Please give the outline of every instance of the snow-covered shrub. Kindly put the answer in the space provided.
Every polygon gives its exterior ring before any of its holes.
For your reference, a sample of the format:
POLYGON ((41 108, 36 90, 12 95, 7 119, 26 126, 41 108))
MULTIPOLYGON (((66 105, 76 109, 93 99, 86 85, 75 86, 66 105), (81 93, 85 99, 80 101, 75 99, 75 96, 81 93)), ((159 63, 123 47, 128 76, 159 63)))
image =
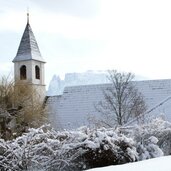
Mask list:
POLYGON ((7 141, 5 144, 2 139, 0 142, 0 149, 2 146, 5 150, 5 152, 1 155, 0 153, 0 170, 26 170, 32 167, 40 168, 44 168, 47 163, 52 157, 53 150, 51 149, 54 148, 55 150, 56 146, 58 146, 59 142, 57 139, 56 141, 54 136, 53 138, 53 132, 49 131, 43 131, 43 127, 42 127, 38 129, 30 129, 30 132, 22 135, 22 136, 12 141, 7 141), (52 140, 50 139, 54 140, 53 143, 49 141, 52 140))
POLYGON ((72 143, 67 145, 68 151, 68 155, 73 157, 72 158, 71 162, 73 170, 80 170, 97 167, 120 164, 130 162, 137 161, 138 154, 137 154, 135 146, 135 142, 130 138, 128 138, 121 134, 119 135, 112 130, 108 130, 104 128, 102 129, 87 131, 89 132, 81 141, 72 143))
POLYGON ((0 140, 0 170, 4 171, 17 170, 27 170, 68 171, 78 171, 90 168, 105 166, 137 161, 156 157, 164 155, 161 149, 170 150, 171 136, 171 124, 160 119, 156 119, 156 120, 146 125, 127 128, 109 129, 104 128, 96 129, 91 129, 84 127, 74 131, 66 131, 56 132, 48 126, 43 126, 37 129, 29 129, 29 132, 13 140, 9 141, 0 140))
POLYGON ((155 119, 149 124, 145 126, 144 130, 146 131, 147 135, 151 135, 155 136, 158 140, 158 143, 157 143, 160 148, 161 148, 164 153, 164 155, 170 155, 171 153, 171 123, 162 119, 163 118, 157 118, 155 119))
POLYGON ((152 136, 150 137, 144 141, 142 142, 138 142, 137 145, 137 151, 139 155, 139 160, 143 160, 147 159, 154 158, 158 157, 163 156, 163 152, 159 147, 157 144, 158 140, 156 137, 152 136))
MULTIPOLYGON (((136 147, 139 149, 144 148, 145 154, 148 150, 149 155, 147 154, 143 156, 145 157, 140 158, 140 160, 144 158, 144 159, 148 158, 161 156, 162 154, 161 150, 163 151, 164 155, 170 155, 171 153, 171 123, 162 119, 163 118, 155 118, 149 123, 143 125, 139 125, 122 129, 121 128, 121 132, 129 137, 131 137, 138 143, 136 144, 140 147, 136 147), (154 149, 151 152, 147 149, 152 145, 154 149), (155 141, 151 141, 153 139, 157 140, 155 141), (154 138, 151 139, 151 136, 152 137, 154 138)), ((140 149, 139 153, 141 151, 140 149)))
POLYGON ((91 130, 85 127, 80 129, 76 131, 69 131, 57 132, 52 129, 48 130, 46 127, 42 127, 38 129, 30 129, 28 133, 26 133, 12 141, 8 141, 6 142, 3 140, 0 141, 0 170, 31 170, 36 169, 65 171, 66 170, 81 170, 94 167, 101 166, 105 166, 113 164, 119 164, 129 162, 136 161, 138 156, 135 147, 135 143, 132 139, 125 136, 121 134, 115 133, 114 130, 101 129, 95 130, 91 130))

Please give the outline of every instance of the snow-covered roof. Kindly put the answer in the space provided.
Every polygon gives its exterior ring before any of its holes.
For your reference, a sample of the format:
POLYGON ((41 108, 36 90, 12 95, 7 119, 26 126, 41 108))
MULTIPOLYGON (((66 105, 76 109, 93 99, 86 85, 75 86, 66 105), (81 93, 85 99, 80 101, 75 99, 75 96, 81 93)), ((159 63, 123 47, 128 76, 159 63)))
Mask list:
POLYGON ((13 61, 14 62, 29 60, 35 60, 43 62, 45 62, 41 55, 41 53, 40 53, 38 45, 32 30, 30 25, 28 21, 22 37, 20 43, 17 53, 17 54, 13 61))
MULTIPOLYGON (((102 115, 95 109, 95 105, 100 101, 104 100, 103 92, 102 90, 112 85, 110 84, 100 84, 98 85, 92 85, 80 86, 66 87, 64 91, 63 95, 50 97, 49 98, 47 103, 50 110, 51 115, 53 122, 52 124, 58 129, 61 128, 75 128, 80 126, 89 124, 88 119, 91 116, 99 117, 102 115)), ((149 110, 151 114, 158 114, 164 113, 167 120, 171 121, 171 78, 166 80, 157 80, 139 81, 135 81, 134 84, 143 95, 147 104, 149 110)))

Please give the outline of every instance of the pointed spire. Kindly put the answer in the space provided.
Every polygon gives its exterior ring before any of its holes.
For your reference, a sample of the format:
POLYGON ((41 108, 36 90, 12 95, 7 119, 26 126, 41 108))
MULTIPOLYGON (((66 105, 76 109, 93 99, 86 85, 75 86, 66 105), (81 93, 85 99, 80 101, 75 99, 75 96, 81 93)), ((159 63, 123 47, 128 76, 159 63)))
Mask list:
POLYGON ((20 43, 17 53, 17 54, 13 61, 14 62, 29 60, 35 60, 39 61, 44 62, 43 58, 41 57, 41 53, 40 53, 38 45, 32 30, 29 23, 29 14, 27 11, 27 24, 22 37, 20 43))
POLYGON ((27 8, 27 24, 29 24, 29 8, 27 8))

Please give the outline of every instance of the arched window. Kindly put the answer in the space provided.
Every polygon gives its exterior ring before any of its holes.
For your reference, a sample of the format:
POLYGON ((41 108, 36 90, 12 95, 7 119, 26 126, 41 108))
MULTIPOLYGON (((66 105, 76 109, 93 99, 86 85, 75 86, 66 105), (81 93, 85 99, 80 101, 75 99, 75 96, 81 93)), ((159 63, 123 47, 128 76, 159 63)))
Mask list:
POLYGON ((20 68, 20 80, 26 80, 27 78, 27 72, 25 64, 24 66, 23 64, 20 68))
POLYGON ((36 79, 40 79, 40 70, 39 66, 36 65, 35 68, 35 77, 36 79))

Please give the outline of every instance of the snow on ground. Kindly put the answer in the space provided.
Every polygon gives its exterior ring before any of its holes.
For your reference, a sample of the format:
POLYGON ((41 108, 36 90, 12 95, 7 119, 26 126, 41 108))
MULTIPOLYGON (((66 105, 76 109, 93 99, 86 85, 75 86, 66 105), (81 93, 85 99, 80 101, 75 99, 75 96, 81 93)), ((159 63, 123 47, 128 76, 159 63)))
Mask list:
POLYGON ((171 156, 164 156, 166 157, 161 157, 153 159, 146 160, 138 162, 131 163, 120 165, 114 166, 110 166, 101 168, 97 168, 88 170, 89 171, 171 171, 171 156))

